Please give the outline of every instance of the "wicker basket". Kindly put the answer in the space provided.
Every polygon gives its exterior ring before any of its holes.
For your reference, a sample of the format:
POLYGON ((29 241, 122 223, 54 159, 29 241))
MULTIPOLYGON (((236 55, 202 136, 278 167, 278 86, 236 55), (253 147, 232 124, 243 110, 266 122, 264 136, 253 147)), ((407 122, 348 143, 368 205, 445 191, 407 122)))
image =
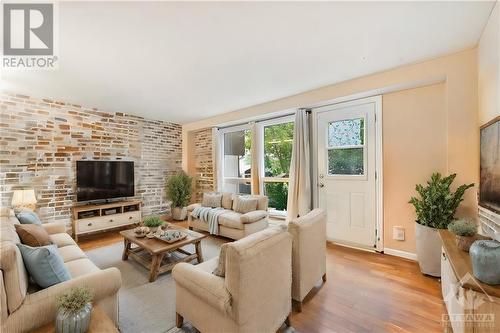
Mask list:
POLYGON ((478 239, 474 236, 462 236, 456 235, 455 234, 457 247, 464 251, 469 252, 470 246, 478 239))

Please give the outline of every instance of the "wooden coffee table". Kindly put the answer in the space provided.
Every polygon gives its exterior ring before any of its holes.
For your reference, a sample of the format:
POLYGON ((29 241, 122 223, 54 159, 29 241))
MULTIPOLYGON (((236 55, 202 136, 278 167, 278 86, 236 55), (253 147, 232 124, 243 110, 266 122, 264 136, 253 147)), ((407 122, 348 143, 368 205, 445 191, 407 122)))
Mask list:
POLYGON ((201 246, 201 240, 208 236, 179 226, 170 225, 169 229, 179 230, 189 235, 184 239, 171 244, 155 238, 150 239, 146 237, 140 238, 136 237, 133 229, 121 231, 120 233, 124 238, 124 248, 122 260, 127 260, 129 256, 145 267, 150 271, 149 282, 155 281, 158 275, 171 270, 178 262, 189 262, 195 259, 200 263, 203 261, 201 246), (190 244, 194 244, 195 248, 195 253, 189 252, 181 248, 190 244), (131 248, 133 243, 138 247, 131 248))

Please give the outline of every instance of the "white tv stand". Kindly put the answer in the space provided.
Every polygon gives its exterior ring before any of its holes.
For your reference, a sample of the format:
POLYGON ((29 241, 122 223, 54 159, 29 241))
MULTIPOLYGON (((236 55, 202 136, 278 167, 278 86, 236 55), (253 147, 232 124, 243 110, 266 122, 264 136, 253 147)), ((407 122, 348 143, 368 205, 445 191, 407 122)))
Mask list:
POLYGON ((72 218, 73 234, 75 241, 78 241, 78 236, 91 233, 98 231, 102 231, 122 226, 140 223, 141 221, 141 200, 124 200, 110 203, 100 204, 80 205, 72 207, 72 218))

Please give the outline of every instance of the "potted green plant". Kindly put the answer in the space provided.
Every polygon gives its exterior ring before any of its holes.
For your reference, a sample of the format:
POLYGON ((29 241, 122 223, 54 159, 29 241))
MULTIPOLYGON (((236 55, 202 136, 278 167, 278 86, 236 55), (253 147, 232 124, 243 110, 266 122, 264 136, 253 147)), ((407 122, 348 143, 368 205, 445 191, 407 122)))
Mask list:
POLYGON ((159 217, 157 216, 149 216, 145 218, 144 217, 143 224, 144 226, 149 227, 150 231, 154 233, 155 231, 156 233, 157 228, 162 226, 165 222, 159 217))
POLYGON ((465 184, 458 187, 455 192, 451 191, 450 187, 456 177, 456 173, 442 178, 441 173, 435 172, 425 186, 417 184, 416 189, 421 198, 413 197, 409 201, 415 208, 417 217, 416 222, 416 246, 418 262, 422 273, 438 277, 440 276, 440 260, 441 242, 437 229, 446 229, 451 221, 453 221, 455 212, 463 198, 464 192, 475 184, 465 184))
POLYGON ((454 234, 456 238, 457 247, 464 251, 469 252, 469 248, 476 239, 475 234, 476 236, 477 230, 477 224, 471 219, 459 219, 451 222, 448 226, 448 230, 454 234))
POLYGON ((174 174, 168 178, 166 185, 166 190, 167 198, 172 201, 171 206, 172 219, 181 221, 186 219, 187 212, 186 206, 187 206, 191 198, 192 190, 192 177, 188 176, 183 170, 174 174))
POLYGON ((87 331, 90 323, 90 319, 91 315, 93 294, 87 287, 77 287, 57 297, 56 302, 57 309, 56 326, 56 333, 83 333, 87 331))

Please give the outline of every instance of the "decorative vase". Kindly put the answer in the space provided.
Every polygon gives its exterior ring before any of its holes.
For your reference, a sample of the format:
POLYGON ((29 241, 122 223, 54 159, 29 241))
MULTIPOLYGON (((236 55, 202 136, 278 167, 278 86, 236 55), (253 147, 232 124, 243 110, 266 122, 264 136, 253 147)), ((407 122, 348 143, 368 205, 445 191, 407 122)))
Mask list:
POLYGON ((181 221, 185 220, 187 215, 187 208, 185 207, 173 207, 172 210, 172 217, 174 220, 181 221))
POLYGON ((92 305, 91 303, 87 303, 80 311, 73 313, 72 312, 58 311, 56 319, 56 333, 83 333, 87 331, 89 327, 91 315, 92 305))
POLYGON ((437 229, 431 228, 415 222, 416 234, 416 249, 419 266, 422 273, 436 277, 440 277, 441 271, 441 249, 442 243, 437 229))
POLYGON ((456 243, 458 248, 464 251, 469 252, 470 247, 474 242, 476 239, 476 237, 474 236, 463 236, 455 235, 456 243))
POLYGON ((473 271, 474 276, 479 280, 485 283, 493 285, 500 284, 500 242, 492 240, 478 240, 472 244, 469 251, 472 263, 473 271))

